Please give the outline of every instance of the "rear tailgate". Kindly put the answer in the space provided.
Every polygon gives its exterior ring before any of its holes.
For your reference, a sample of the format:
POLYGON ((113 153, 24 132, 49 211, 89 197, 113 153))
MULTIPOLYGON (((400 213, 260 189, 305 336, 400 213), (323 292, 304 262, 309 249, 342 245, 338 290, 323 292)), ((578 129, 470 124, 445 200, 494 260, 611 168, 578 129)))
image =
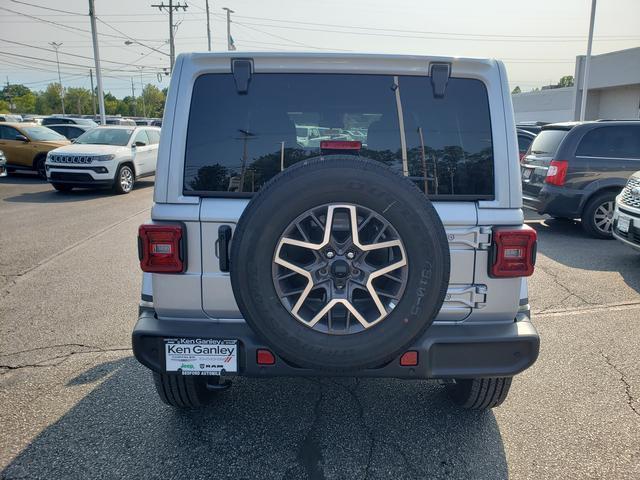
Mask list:
POLYGON ((568 132, 568 129, 561 129, 550 128, 542 130, 538 136, 534 139, 526 155, 521 162, 522 186, 523 196, 529 198, 536 198, 544 184, 547 174, 549 166, 560 144, 568 132))

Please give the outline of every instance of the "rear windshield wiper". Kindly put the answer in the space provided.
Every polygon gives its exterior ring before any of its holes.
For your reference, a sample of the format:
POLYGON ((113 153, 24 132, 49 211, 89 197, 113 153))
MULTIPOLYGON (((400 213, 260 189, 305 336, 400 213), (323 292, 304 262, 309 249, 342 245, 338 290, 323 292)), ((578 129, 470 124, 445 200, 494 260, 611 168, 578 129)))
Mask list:
POLYGON ((548 152, 536 150, 532 150, 531 153, 536 154, 541 154, 550 153, 548 152))

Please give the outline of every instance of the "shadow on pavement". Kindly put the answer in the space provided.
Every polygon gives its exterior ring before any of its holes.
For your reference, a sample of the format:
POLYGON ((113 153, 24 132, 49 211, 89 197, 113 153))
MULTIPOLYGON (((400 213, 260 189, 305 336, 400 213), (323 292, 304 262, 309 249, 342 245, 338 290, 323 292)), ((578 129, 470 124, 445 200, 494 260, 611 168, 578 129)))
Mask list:
POLYGON ((160 403, 153 389, 150 374, 130 357, 94 367, 68 383, 68 388, 105 379, 57 422, 42 432, 1 474, 1 478, 156 478, 160 479, 259 478, 311 479, 334 478, 479 478, 506 479, 508 475, 502 440, 493 412, 471 413, 452 407, 440 387, 420 381, 333 379, 312 380, 287 378, 270 380, 238 379, 231 389, 220 394, 209 409, 200 411, 177 411, 160 403))
MULTIPOLYGON (((24 192, 19 195, 5 198, 4 201, 8 202, 27 203, 63 203, 83 201, 104 197, 113 196, 117 195, 110 189, 88 189, 78 188, 68 192, 59 192, 55 190, 50 185, 50 190, 35 192, 24 192)), ((134 187, 134 191, 153 187, 155 181, 151 180, 138 180, 134 187)))
POLYGON ((589 237, 583 230, 579 221, 568 220, 545 219, 540 223, 529 223, 538 233, 538 252, 551 259, 568 267, 601 272, 619 272, 627 285, 640 293, 640 254, 615 239, 605 240, 589 237))

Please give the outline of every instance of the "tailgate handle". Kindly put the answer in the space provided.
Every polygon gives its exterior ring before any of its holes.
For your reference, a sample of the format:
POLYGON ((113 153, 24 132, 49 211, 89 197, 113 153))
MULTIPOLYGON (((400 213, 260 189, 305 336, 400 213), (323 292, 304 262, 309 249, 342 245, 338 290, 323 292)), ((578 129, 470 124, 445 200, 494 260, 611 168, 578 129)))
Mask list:
POLYGON ((229 272, 229 247, 232 235, 232 228, 228 225, 221 225, 218 230, 218 245, 219 267, 220 271, 225 272, 229 272))

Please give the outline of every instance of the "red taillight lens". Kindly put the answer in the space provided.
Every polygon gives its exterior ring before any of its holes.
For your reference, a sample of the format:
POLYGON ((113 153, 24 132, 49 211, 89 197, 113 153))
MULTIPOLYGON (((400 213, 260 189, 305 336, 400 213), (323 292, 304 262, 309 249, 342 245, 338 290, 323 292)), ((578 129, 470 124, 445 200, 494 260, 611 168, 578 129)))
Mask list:
POLYGON ((545 180, 546 183, 553 185, 560 186, 564 185, 567 171, 568 167, 568 162, 564 160, 552 160, 550 163, 545 180))
POLYGON ((141 269, 145 272, 160 273, 179 273, 184 272, 186 266, 185 257, 185 233, 182 225, 149 224, 149 225, 140 225, 139 230, 138 245, 140 264, 141 269))
POLYGON ((359 141, 347 141, 329 140, 319 142, 321 150, 360 150, 363 144, 359 141))
POLYGON ((258 365, 271 365, 275 364, 275 357, 272 352, 266 349, 258 349, 256 352, 256 361, 258 365))
POLYGON ((523 277, 532 275, 534 270, 537 240, 537 234, 535 230, 526 225, 519 229, 497 228, 493 230, 493 248, 492 263, 490 267, 490 277, 523 277))
POLYGON ((418 352, 416 351, 407 351, 401 356, 400 361, 400 365, 403 366, 417 366, 418 364, 418 352))

